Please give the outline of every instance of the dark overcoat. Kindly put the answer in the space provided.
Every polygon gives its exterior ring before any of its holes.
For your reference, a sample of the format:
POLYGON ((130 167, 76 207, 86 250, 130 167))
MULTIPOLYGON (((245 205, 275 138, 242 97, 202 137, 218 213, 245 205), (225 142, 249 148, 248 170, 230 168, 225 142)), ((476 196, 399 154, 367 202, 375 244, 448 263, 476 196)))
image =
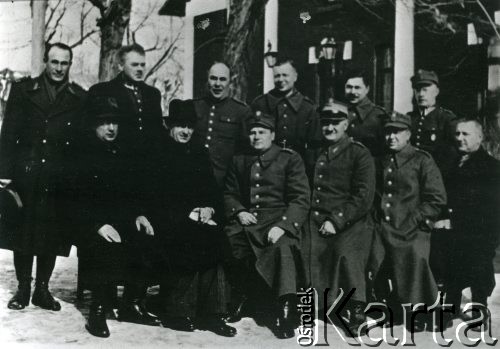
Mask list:
POLYGON ((275 117, 275 144, 283 147, 292 149, 299 153, 303 158, 308 174, 314 166, 315 154, 321 143, 322 137, 319 117, 314 102, 303 94, 296 90, 288 97, 281 96, 275 89, 256 98, 251 104, 253 111, 260 111, 275 117))
POLYGON ((459 290, 472 286, 476 289, 482 291, 483 295, 490 296, 495 286, 493 260, 495 256, 495 250, 498 244, 500 231, 500 163, 488 154, 482 147, 472 154, 460 167, 457 159, 454 169, 444 177, 448 195, 449 216, 452 228, 451 234, 453 238, 448 241, 443 252, 451 256, 446 269, 446 276, 447 285, 459 290))
MULTIPOLYGON (((301 228, 306 219, 310 202, 310 190, 302 159, 298 153, 289 149, 283 149, 273 144, 270 149, 260 155, 247 154, 234 157, 232 165, 227 173, 224 200, 226 216, 229 221, 225 231, 230 240, 232 236, 241 233, 246 235, 256 258, 256 269, 270 287, 274 289, 279 296, 296 292, 296 273, 303 274, 300 247, 301 228), (254 214, 258 221, 257 225, 242 226, 237 219, 237 214, 242 211, 246 211, 254 214), (287 232, 274 244, 269 244, 267 240, 269 230, 275 226, 281 228, 287 232)), ((233 248, 233 254, 239 254, 233 248)))
POLYGON ((223 211, 222 196, 213 173, 208 154, 205 148, 195 148, 192 143, 185 144, 177 143, 165 132, 161 155, 161 160, 158 165, 156 183, 156 193, 152 207, 152 223, 156 231, 155 235, 163 251, 164 257, 170 267, 177 270, 197 271, 215 267, 218 261, 222 261, 225 245, 223 237, 221 220, 224 216, 223 211), (218 226, 212 226, 205 224, 200 224, 188 218, 193 209, 202 207, 212 207, 215 211, 214 219, 218 226))
MULTIPOLYGON (((375 188, 375 165, 368 149, 363 145, 346 137, 337 144, 327 146, 317 159, 313 181, 311 207, 308 221, 304 226, 303 251, 309 271, 311 285, 322 295, 326 288, 330 288, 329 306, 337 296, 341 287, 347 293, 353 288, 357 289, 352 298, 361 301, 366 301, 366 266, 372 242, 373 223, 369 214, 373 203, 375 188), (319 230, 325 220, 331 221, 335 228, 337 235, 325 237, 320 234, 319 230)), ((321 295, 320 304, 324 300, 321 295)))
POLYGON ((94 137, 86 143, 86 152, 82 157, 78 171, 78 197, 79 203, 78 216, 74 223, 79 227, 79 235, 75 242, 78 247, 78 253, 80 261, 81 280, 88 286, 146 278, 145 272, 147 264, 152 272, 152 255, 155 251, 153 238, 146 236, 145 231, 136 231, 135 220, 143 212, 141 199, 130 188, 141 185, 130 165, 130 154, 124 151, 117 143, 106 143, 98 140, 94 137), (111 225, 120 235, 122 243, 108 242, 98 234, 98 230, 105 225, 111 225))
POLYGON ((12 179, 12 187, 20 196, 23 205, 22 220, 18 229, 1 231, 0 247, 30 254, 51 254, 67 256, 70 250, 69 237, 73 234, 74 226, 71 221, 76 213, 68 210, 74 203, 75 198, 71 192, 72 180, 67 175, 78 160, 77 155, 80 142, 82 109, 85 91, 74 83, 67 83, 58 93, 53 103, 49 97, 44 76, 29 78, 13 84, 7 106, 0 139, 0 178, 12 179))
POLYGON ((383 126, 387 119, 387 112, 381 107, 376 105, 366 97, 356 105, 350 106, 348 108, 350 123, 348 130, 348 134, 355 140, 362 143, 364 145, 369 149, 372 155, 376 157, 382 155, 385 144, 384 131, 383 126))
POLYGON ((384 261, 389 266, 390 276, 397 286, 395 292, 399 301, 403 303, 408 302, 416 303, 423 302, 429 305, 436 301, 437 287, 432 273, 429 266, 430 233, 434 223, 446 201, 446 194, 440 171, 429 153, 408 145, 397 153, 390 153, 377 160, 377 186, 374 207, 375 219, 378 224, 375 235, 375 253, 379 262, 384 261))
POLYGON ((246 126, 246 121, 252 114, 251 110, 247 105, 240 101, 229 97, 222 100, 217 100, 207 95, 206 97, 194 100, 197 119, 195 125, 195 130, 192 141, 193 146, 207 149, 209 154, 215 177, 219 186, 223 188, 224 177, 231 162, 233 155, 242 153, 248 145, 248 136, 246 126))

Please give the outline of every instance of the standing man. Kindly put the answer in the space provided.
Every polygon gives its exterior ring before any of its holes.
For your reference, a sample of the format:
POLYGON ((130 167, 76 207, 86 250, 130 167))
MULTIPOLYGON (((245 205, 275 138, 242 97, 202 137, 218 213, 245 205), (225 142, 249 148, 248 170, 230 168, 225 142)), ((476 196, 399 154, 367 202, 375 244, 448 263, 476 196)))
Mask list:
MULTIPOLYGON (((455 166, 444 179, 448 193, 449 220, 440 221, 436 223, 441 227, 451 228, 450 235, 454 237, 447 241, 447 249, 451 257, 446 267, 445 287, 448 303, 454 304, 456 313, 459 313, 463 288, 471 287, 472 301, 481 304, 484 312, 482 323, 487 331, 490 320, 490 313, 487 309, 487 299, 491 294, 495 286, 493 261, 499 238, 500 224, 499 216, 500 198, 500 163, 488 154, 482 147, 483 135, 482 126, 477 120, 469 119, 461 119, 457 122, 455 134, 456 145, 459 155, 454 162, 455 166)), ((480 314, 473 314, 474 319, 480 314)), ((481 330, 478 325, 474 330, 481 330)))
POLYGON ((373 203, 375 187, 375 165, 369 151, 364 145, 349 138, 346 132, 349 127, 347 115, 332 104, 325 107, 321 113, 321 122, 324 139, 323 150, 317 160, 313 180, 311 207, 308 223, 305 227, 304 245, 303 251, 309 271, 311 284, 319 293, 319 310, 328 309, 338 296, 341 289, 348 293, 353 288, 357 289, 347 307, 349 309, 348 328, 356 333, 360 325, 365 322, 364 309, 366 305, 366 267, 371 245, 373 224, 369 213, 373 203), (327 304, 323 304, 323 294, 329 288, 327 304))
MULTIPOLYGON (((411 143, 415 146, 428 152, 432 155, 443 175, 447 173, 452 165, 452 160, 456 157, 456 153, 453 136, 454 130, 454 121, 456 117, 452 112, 439 106, 437 102, 437 98, 439 94, 439 80, 437 74, 433 71, 428 71, 419 69, 415 75, 411 80, 414 91, 414 96, 417 109, 410 113, 412 121, 412 134, 411 143)), ((432 234, 432 239, 430 257, 431 267, 437 282, 441 285, 446 273, 444 260, 447 249, 448 241, 453 238, 445 231, 436 230, 436 234, 432 234)))
POLYGON ((417 109, 409 113, 412 120, 412 134, 411 143, 418 148, 425 150, 431 154, 439 167, 443 171, 447 165, 451 154, 454 149, 454 142, 453 137, 454 127, 453 122, 456 117, 454 113, 449 110, 442 108, 437 102, 437 98, 439 94, 439 78, 435 72, 419 69, 415 75, 411 79, 417 109))
MULTIPOLYGON (((437 286, 429 266, 430 233, 435 219, 439 214, 442 206, 446 204, 446 193, 440 172, 433 159, 428 153, 410 145, 411 130, 411 120, 409 115, 393 113, 390 120, 385 126, 385 135, 387 147, 386 153, 377 163, 377 183, 376 198, 374 206, 378 225, 376 233, 377 248, 383 251, 381 262, 388 272, 388 276, 393 282, 394 288, 393 293, 397 308, 406 303, 423 303, 430 307, 437 299, 437 286)), ((418 331, 425 330, 425 321, 415 322, 413 330, 418 331)))
POLYGON ((44 55, 45 69, 41 75, 35 78, 27 78, 13 85, 7 105, 5 118, 0 139, 0 182, 2 186, 8 185, 18 192, 23 205, 22 219, 16 231, 2 231, 0 238, 0 247, 14 251, 14 263, 18 285, 18 290, 8 303, 8 308, 18 310, 25 308, 29 303, 31 288, 31 279, 33 259, 37 256, 36 284, 32 299, 33 304, 49 310, 58 311, 61 307, 47 289, 57 256, 69 256, 71 242, 69 234, 75 229, 71 221, 73 213, 66 210, 74 199, 70 194, 69 180, 65 175, 75 159, 80 129, 81 111, 85 93, 79 86, 68 81, 68 75, 72 60, 72 51, 66 44, 56 43, 48 46, 44 55))
POLYGON ((251 115, 251 110, 246 104, 234 98, 230 97, 230 89, 231 73, 229 68, 226 64, 219 62, 215 62, 208 71, 208 81, 207 85, 208 93, 205 97, 194 100, 197 117, 193 139, 194 146, 207 148, 213 169, 218 185, 222 188, 227 170, 234 154, 241 153, 247 145, 248 141, 245 126, 245 122, 251 115))
POLYGON ((134 153, 135 160, 137 169, 142 173, 147 174, 155 164, 159 146, 159 139, 163 124, 161 104, 161 93, 155 88, 144 83, 146 75, 145 51, 138 43, 123 47, 118 51, 119 66, 121 71, 113 80, 96 84, 89 89, 89 100, 102 96, 114 98, 118 102, 118 107, 125 118, 122 128, 119 142, 130 151, 134 153))
POLYGON ((387 114, 383 108, 374 104, 368 97, 370 86, 367 74, 362 71, 352 71, 347 76, 345 87, 345 97, 348 104, 348 109, 350 122, 350 126, 348 130, 348 135, 368 148, 373 156, 379 156, 383 154, 385 144, 383 127, 384 123, 387 119, 387 114))
POLYGON ((253 110, 268 114, 275 118, 275 144, 283 148, 289 148, 294 150, 302 156, 306 166, 306 170, 311 171, 314 166, 314 150, 318 148, 321 142, 321 132, 318 115, 313 101, 301 93, 295 88, 295 84, 298 78, 298 73, 293 61, 290 59, 282 59, 277 62, 273 69, 274 81, 275 87, 269 92, 258 97, 252 102, 251 106, 253 110))
MULTIPOLYGON (((274 117, 258 113, 249 121, 251 153, 234 157, 226 179, 226 189, 224 194, 226 215, 229 222, 226 229, 239 277, 238 287, 240 295, 255 296, 266 289, 258 300, 261 304, 271 298, 272 305, 277 308, 273 313, 277 315, 275 332, 278 338, 290 338, 294 336, 296 307, 297 303, 296 291, 301 285, 301 263, 300 244, 301 228, 307 216, 310 199, 310 192, 302 158, 292 149, 283 149, 273 144, 274 136, 274 117)), ((242 314, 234 313, 233 322, 240 318, 242 314)))

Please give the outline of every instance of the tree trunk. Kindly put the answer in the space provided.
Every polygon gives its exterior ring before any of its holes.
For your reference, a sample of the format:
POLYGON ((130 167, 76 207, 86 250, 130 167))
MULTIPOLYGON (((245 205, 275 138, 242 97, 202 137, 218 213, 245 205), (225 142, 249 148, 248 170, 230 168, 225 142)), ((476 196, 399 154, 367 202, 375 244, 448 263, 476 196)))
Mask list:
POLYGON ((45 15, 48 3, 47 0, 43 0, 39 1, 32 1, 32 41, 31 64, 31 76, 38 76, 44 69, 43 57, 45 49, 45 15))
POLYGON ((233 75, 232 77, 233 95, 240 100, 245 101, 247 96, 248 88, 248 77, 250 65, 249 59, 253 56, 251 53, 256 44, 254 38, 255 31, 264 13, 265 7, 267 0, 230 0, 229 28, 226 37, 224 47, 224 61, 231 67, 233 75))
POLYGON ((129 23, 131 10, 131 0, 115 0, 105 12, 102 16, 98 23, 101 30, 101 44, 99 68, 99 81, 107 81, 115 77, 119 71, 117 52, 120 48, 122 46, 124 35, 129 23))

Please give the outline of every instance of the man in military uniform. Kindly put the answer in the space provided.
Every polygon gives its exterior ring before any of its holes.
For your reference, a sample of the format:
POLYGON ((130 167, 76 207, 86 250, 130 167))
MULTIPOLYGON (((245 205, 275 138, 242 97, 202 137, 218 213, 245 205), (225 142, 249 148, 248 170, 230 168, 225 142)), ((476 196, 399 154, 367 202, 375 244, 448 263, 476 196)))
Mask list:
MULTIPOLYGON (((455 305, 455 314, 460 315, 460 307, 463 288, 471 287, 472 301, 481 304, 484 312, 482 322, 486 331, 489 327, 490 313, 487 309, 487 299, 491 294, 495 286, 495 282, 493 261, 499 237, 500 225, 498 210, 500 206, 500 163, 488 154, 482 147, 483 135, 482 126, 477 120, 469 119, 461 119, 457 122, 455 135, 456 145, 459 154, 454 160, 454 168, 444 178, 448 194, 449 218, 435 223, 442 227, 451 229, 449 236, 454 237, 448 240, 446 246, 449 258, 446 268, 445 289, 447 293, 447 302, 455 305)), ((480 315, 475 312, 472 317, 476 318, 480 315)), ((480 326, 472 328, 480 331, 480 326)))
POLYGON ((370 89, 369 81, 365 72, 359 71, 352 71, 347 76, 345 87, 345 97, 348 104, 349 117, 350 121, 350 126, 348 130, 348 135, 366 146, 370 151, 373 156, 381 156, 384 150, 384 136, 383 125, 387 118, 387 114, 383 108, 374 104, 368 97, 370 89))
MULTIPOLYGON (((393 282, 394 288, 393 293, 396 309, 404 303, 423 303, 430 307, 437 299, 437 286, 429 265, 430 234, 434 221, 439 214, 442 206, 446 204, 446 193, 440 172, 430 154, 409 144, 411 135, 411 120, 409 115, 394 113, 385 127, 387 153, 377 161, 377 184, 375 208, 377 226, 376 235, 377 246, 382 252, 381 263, 385 265, 389 277, 393 282)), ((413 330, 420 331, 425 328, 425 321, 419 321, 417 317, 413 330)))
POLYGON ((77 85, 68 81, 68 75, 72 60, 72 51, 66 44, 56 43, 48 46, 44 55, 45 69, 41 75, 35 78, 28 78, 13 84, 7 106, 0 142, 0 182, 2 186, 8 185, 19 194, 23 205, 22 219, 15 231, 1 231, 0 247, 14 251, 14 263, 18 285, 18 290, 8 303, 10 309, 21 310, 29 304, 31 289, 31 279, 33 259, 37 256, 36 284, 32 299, 33 304, 49 310, 58 311, 61 307, 48 291, 48 285, 55 263, 57 255, 68 257, 71 245, 70 234, 75 228, 72 221, 73 212, 67 211, 74 199, 71 195, 70 179, 65 175, 74 163, 79 142, 81 113, 85 92, 77 85))
MULTIPOLYGON (((154 197, 154 183, 151 182, 160 153, 160 139, 163 126, 161 103, 161 94, 157 89, 148 85, 144 82, 145 76, 145 52, 142 46, 135 44, 128 46, 124 46, 118 51, 119 64, 121 71, 113 80, 96 84, 89 89, 89 101, 102 97, 109 97, 115 99, 123 119, 121 123, 120 138, 116 142, 128 156, 130 169, 134 172, 136 181, 134 185, 127 188, 143 201, 142 209, 146 212, 154 197)), ((144 285, 140 286, 131 283, 124 286, 124 300, 128 305, 128 311, 122 311, 123 315, 127 312, 126 321, 150 323, 150 319, 136 306, 145 300, 148 288, 144 285), (136 310, 135 319, 133 315, 134 310, 136 310)))
POLYGON ((298 75, 294 62, 290 59, 282 59, 277 62, 273 69, 275 87, 271 91, 256 98, 251 105, 252 109, 273 116, 276 124, 275 131, 275 144, 283 148, 289 148, 298 152, 302 157, 309 172, 314 166, 315 149, 318 148, 322 138, 319 122, 319 118, 313 101, 298 91, 295 87, 298 75))
POLYGON ((217 62, 212 65, 208 72, 208 93, 206 97, 194 100, 197 117, 193 139, 194 146, 203 147, 207 148, 218 185, 222 188, 228 167, 234 154, 241 153, 247 145, 248 141, 245 126, 245 122, 251 115, 251 110, 247 105, 240 101, 229 96, 231 75, 230 69, 223 63, 217 62))
MULTIPOLYGON (((283 149, 272 143, 275 136, 274 117, 258 113, 249 122, 249 135, 252 151, 247 154, 234 157, 226 179, 226 187, 224 195, 226 215, 229 222, 225 230, 231 246, 234 259, 239 268, 239 290, 247 295, 255 295, 264 288, 272 294, 274 307, 278 302, 276 335, 280 338, 289 338, 294 336, 296 308, 296 292, 302 282, 300 277, 301 271, 300 239, 302 226, 307 216, 310 200, 310 192, 302 158, 292 149, 283 149), (262 279, 262 288, 257 286, 262 279)), ((266 301, 263 295, 258 302, 266 301)), ((242 314, 233 314, 235 319, 242 314)))
MULTIPOLYGON (((411 143, 415 146, 428 152, 432 155, 443 175, 450 170, 451 161, 456 155, 453 136, 455 115, 450 111, 441 107, 437 103, 437 97, 439 94, 439 80, 437 74, 433 71, 428 71, 420 69, 411 79, 414 92, 414 96, 417 109, 410 113, 412 120, 412 134, 411 143)), ((441 231, 437 230, 432 236, 430 257, 431 267, 438 283, 442 284, 446 271, 444 267, 443 246, 447 246, 448 240, 452 238, 446 231, 441 231)))
POLYGON ((348 325, 350 329, 357 332, 358 327, 365 322, 364 310, 366 303, 366 268, 372 240, 373 223, 369 214, 372 207, 375 188, 375 165, 369 151, 364 145, 349 138, 346 133, 349 127, 347 114, 338 109, 335 104, 325 105, 320 115, 324 142, 323 150, 317 160, 313 180, 311 207, 308 223, 304 228, 305 234, 303 244, 303 250, 310 275, 311 286, 317 290, 319 295, 319 309, 328 309, 338 296, 341 289, 345 292, 356 289, 349 305, 348 325), (323 293, 329 288, 328 304, 323 304, 323 293))

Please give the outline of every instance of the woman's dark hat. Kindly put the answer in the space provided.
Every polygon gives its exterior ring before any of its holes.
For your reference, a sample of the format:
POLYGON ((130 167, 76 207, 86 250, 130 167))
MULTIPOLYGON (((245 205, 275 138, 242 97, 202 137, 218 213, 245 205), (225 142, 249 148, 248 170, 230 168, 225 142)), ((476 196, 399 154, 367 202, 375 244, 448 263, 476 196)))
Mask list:
POLYGON ((97 121, 110 119, 118 121, 124 114, 119 108, 116 99, 112 97, 106 96, 94 96, 89 101, 89 106, 88 110, 91 118, 97 121))
POLYGON ((185 100, 175 99, 170 102, 169 107, 169 114, 167 118, 166 117, 166 122, 169 127, 175 126, 186 125, 194 125, 196 121, 197 117, 193 100, 185 100))

